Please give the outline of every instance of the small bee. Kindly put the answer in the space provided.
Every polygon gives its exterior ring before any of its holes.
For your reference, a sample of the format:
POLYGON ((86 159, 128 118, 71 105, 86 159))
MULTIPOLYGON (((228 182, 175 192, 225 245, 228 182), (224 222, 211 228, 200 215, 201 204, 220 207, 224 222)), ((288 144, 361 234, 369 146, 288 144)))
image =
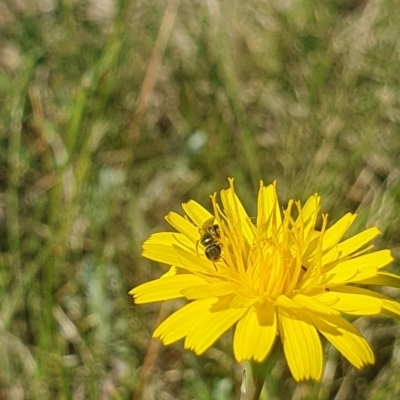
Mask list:
POLYGON ((199 241, 201 245, 205 248, 205 254, 208 260, 212 261, 213 263, 220 260, 222 251, 220 239, 220 232, 218 224, 214 224, 214 216, 206 221, 199 230, 201 237, 199 241))

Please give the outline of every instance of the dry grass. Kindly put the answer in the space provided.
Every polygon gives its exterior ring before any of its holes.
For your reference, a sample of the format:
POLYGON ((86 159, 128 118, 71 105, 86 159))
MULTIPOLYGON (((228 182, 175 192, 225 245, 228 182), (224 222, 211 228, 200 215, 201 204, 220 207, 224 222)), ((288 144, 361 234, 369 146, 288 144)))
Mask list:
MULTIPOLYGON (((254 198, 260 178, 267 182, 277 179, 282 202, 291 197, 303 200, 317 190, 323 197, 323 209, 334 220, 347 211, 358 212, 357 229, 377 224, 383 234, 376 246, 391 248, 398 260, 400 253, 400 161, 400 41, 400 14, 395 0, 259 1, 235 2, 226 0, 149 2, 122 0, 5 1, 0 4, 0 230, 1 259, 0 276, 0 345, 3 359, 0 368, 0 399, 200 399, 237 399, 242 372, 233 361, 229 334, 201 358, 181 349, 181 345, 164 348, 149 340, 156 321, 175 306, 135 307, 127 293, 132 286, 157 276, 163 268, 140 258, 140 244, 152 232, 167 228, 163 216, 171 210, 180 210, 180 204, 192 197, 207 206, 209 194, 226 186, 229 175, 235 177, 237 188, 250 213, 254 212, 254 198)), ((327 366, 322 383, 294 385, 283 360, 277 356, 271 372, 270 400, 279 398, 344 400, 396 398, 400 392, 396 377, 399 366, 398 328, 395 322, 384 319, 355 321, 375 349, 377 365, 359 372, 352 370, 331 348, 326 348, 327 366)))

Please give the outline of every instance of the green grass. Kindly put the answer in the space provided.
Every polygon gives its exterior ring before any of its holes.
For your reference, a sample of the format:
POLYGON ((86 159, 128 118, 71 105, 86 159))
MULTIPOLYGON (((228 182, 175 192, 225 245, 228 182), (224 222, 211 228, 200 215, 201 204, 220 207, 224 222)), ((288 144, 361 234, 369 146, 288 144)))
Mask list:
MULTIPOLYGON (((0 5, 0 253, 0 394, 3 399, 238 399, 241 376, 231 354, 231 338, 228 334, 201 358, 177 346, 159 347, 149 342, 159 314, 160 305, 135 307, 127 293, 133 286, 158 276, 165 269, 140 257, 141 244, 151 232, 169 229, 163 217, 171 210, 180 210, 180 204, 192 198, 209 207, 209 194, 227 186, 227 177, 234 176, 237 190, 250 213, 255 213, 255 195, 261 178, 266 184, 276 179, 282 202, 294 197, 303 200, 316 191, 323 196, 323 209, 334 221, 347 211, 359 213, 355 229, 376 225, 383 231, 377 247, 390 247, 398 260, 400 253, 400 61, 399 52, 400 18, 397 1, 307 1, 266 1, 150 2, 127 0, 97 2, 114 5, 111 14, 95 17, 93 1, 15 2, 8 0, 0 5), (150 354, 156 358, 148 360, 142 376, 144 359, 150 354)), ((281 357, 276 359, 271 374, 270 400, 279 398, 352 399, 380 399, 399 396, 397 322, 376 318, 359 322, 377 354, 377 364, 360 372, 354 371, 332 349, 326 348, 330 376, 320 384, 304 384, 296 388, 281 357)), ((164 316, 171 312, 172 305, 162 308, 164 316)))

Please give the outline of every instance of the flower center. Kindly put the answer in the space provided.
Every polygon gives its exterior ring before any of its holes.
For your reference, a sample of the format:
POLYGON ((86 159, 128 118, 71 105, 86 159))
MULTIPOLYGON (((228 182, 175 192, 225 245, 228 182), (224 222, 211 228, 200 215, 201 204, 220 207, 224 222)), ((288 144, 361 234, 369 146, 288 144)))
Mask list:
POLYGON ((246 273, 248 286, 252 291, 254 295, 258 296, 261 300, 267 297, 273 299, 282 294, 290 294, 296 286, 302 271, 300 253, 293 243, 290 246, 290 240, 281 242, 270 239, 265 239, 255 244, 249 252, 246 273))

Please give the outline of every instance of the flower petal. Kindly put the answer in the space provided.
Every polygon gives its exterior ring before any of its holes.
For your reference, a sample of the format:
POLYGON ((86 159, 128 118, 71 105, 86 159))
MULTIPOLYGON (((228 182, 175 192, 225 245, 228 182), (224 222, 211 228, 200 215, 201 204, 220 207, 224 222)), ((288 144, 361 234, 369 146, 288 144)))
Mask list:
POLYGON ((190 200, 189 202, 182 204, 182 207, 187 216, 199 227, 201 227, 205 221, 209 220, 213 215, 207 210, 202 206, 194 200, 190 200))
POLYGON ((166 276, 162 278, 147 282, 132 289, 129 294, 134 296, 135 303, 138 304, 161 301, 184 297, 181 291, 189 287, 202 285, 206 282, 204 279, 198 276, 190 274, 182 274, 184 275, 166 276))
POLYGON ((173 246, 173 249, 175 252, 179 261, 175 264, 193 273, 202 273, 217 274, 218 268, 216 265, 220 264, 222 262, 213 262, 205 258, 204 255, 200 255, 195 251, 188 251, 181 247, 173 246))
POLYGON ((153 337, 158 338, 166 345, 174 342, 186 336, 199 316, 207 311, 215 301, 215 298, 209 298, 190 303, 174 313, 159 325, 153 333, 153 337))
POLYGON ((181 260, 174 249, 174 246, 182 246, 194 249, 193 243, 185 235, 178 233, 165 232, 161 233, 156 233, 151 235, 143 244, 142 249, 142 256, 150 259, 159 262, 171 265, 181 265, 181 260))
MULTIPOLYGON (((295 223, 295 229, 302 233, 303 246, 306 248, 308 247, 312 240, 318 238, 315 234, 315 225, 319 210, 320 210, 320 196, 319 197, 316 193, 307 200, 305 205, 301 208, 300 202, 296 203, 299 213, 298 217, 295 223)), ((311 247, 314 248, 317 243, 315 240, 311 247)))
POLYGON ((328 317, 324 315, 320 314, 307 313, 308 317, 323 336, 325 336, 332 344, 335 347, 340 351, 343 356, 349 360, 349 362, 359 369, 365 365, 374 363, 374 356, 370 347, 366 341, 356 329, 351 324, 341 317, 331 316, 328 317))
POLYGON ((324 274, 330 284, 333 284, 351 282, 357 282, 360 280, 368 278, 368 276, 363 276, 364 270, 375 269, 379 269, 384 267, 388 264, 393 261, 390 250, 382 250, 367 254, 341 262, 324 274))
POLYGON ((333 225, 325 231, 323 242, 323 251, 337 244, 344 234, 350 227, 356 218, 355 214, 348 213, 340 219, 333 225))
POLYGON ((335 315, 339 316, 341 314, 333 308, 332 305, 327 302, 320 301, 320 296, 316 296, 314 297, 308 296, 301 294, 297 294, 291 299, 298 303, 306 308, 312 312, 317 312, 328 315, 335 315))
POLYGON ((281 312, 279 315, 279 326, 284 352, 290 369, 294 377, 297 381, 310 378, 319 380, 322 374, 323 356, 321 343, 317 331, 313 325, 309 323, 303 318, 301 313, 294 314, 294 313, 281 312))
POLYGON ((163 274, 162 274, 160 278, 166 277, 169 276, 173 276, 177 275, 181 273, 187 273, 187 271, 180 269, 179 269, 175 266, 171 266, 169 270, 163 274))
POLYGON ((381 233, 377 227, 372 227, 367 229, 360 233, 338 244, 337 249, 340 258, 343 258, 348 255, 353 253, 368 243, 381 233))
POLYGON ((315 214, 319 211, 320 207, 320 198, 321 197, 316 194, 314 195, 309 197, 304 205, 301 209, 301 214, 302 214, 301 218, 298 218, 296 222, 299 223, 301 220, 303 224, 305 224, 309 221, 310 221, 314 220, 315 214))
POLYGON ((165 218, 170 225, 190 239, 195 242, 199 240, 199 228, 185 218, 178 214, 174 212, 170 212, 165 218))
POLYGON ((233 189, 233 183, 231 180, 231 188, 226 190, 221 190, 221 200, 223 204, 224 208, 224 212, 229 222, 229 227, 231 231, 234 230, 242 233, 242 235, 246 240, 246 242, 252 244, 254 236, 255 228, 243 206, 233 189))
POLYGON ((261 181, 258 197, 257 224, 257 228, 259 232, 265 232, 268 237, 271 237, 273 229, 280 227, 282 223, 282 218, 276 191, 276 183, 269 185, 265 187, 261 181))
POLYGON ((235 332, 233 344, 233 347, 236 360, 240 362, 253 359, 258 362, 263 361, 267 356, 271 350, 277 335, 277 321, 275 312, 272 303, 265 303, 262 308, 251 307, 245 316, 238 321, 235 332))
POLYGON ((367 315, 375 315, 381 313, 383 305, 383 300, 370 296, 374 292, 364 289, 355 287, 345 286, 341 288, 336 287, 316 297, 317 300, 336 310, 347 314, 360 316, 367 315))
POLYGON ((366 279, 360 280, 356 283, 370 285, 384 286, 388 286, 400 289, 400 276, 391 273, 379 271, 376 276, 366 279))
MULTIPOLYGON (((356 287, 348 286, 342 286, 334 289, 335 291, 339 291, 341 296, 344 294, 355 294, 363 297, 358 299, 353 299, 353 301, 368 303, 370 308, 369 312, 372 314, 373 304, 375 301, 375 309, 379 303, 380 304, 380 308, 378 312, 396 319, 400 319, 400 304, 396 301, 393 300, 382 294, 368 289, 356 287)), ((367 310, 361 314, 359 313, 354 315, 370 315, 367 310)), ((367 308, 367 305, 363 304, 360 309, 367 308)), ((357 308, 361 307, 357 303, 357 308)))
POLYGON ((219 297, 234 293, 238 290, 232 283, 228 282, 223 282, 219 281, 214 283, 208 282, 200 286, 187 287, 189 288, 183 290, 183 294, 187 299, 191 300, 204 298, 209 297, 219 297))
POLYGON ((400 319, 400 305, 397 301, 386 299, 384 301, 382 313, 383 314, 392 318, 396 319, 400 319))
POLYGON ((184 347, 192 350, 197 354, 201 354, 209 348, 221 335, 235 324, 242 316, 245 312, 247 308, 235 309, 228 308, 220 311, 212 312, 209 310, 204 310, 200 313, 193 315, 191 328, 188 332, 185 341, 184 347))

